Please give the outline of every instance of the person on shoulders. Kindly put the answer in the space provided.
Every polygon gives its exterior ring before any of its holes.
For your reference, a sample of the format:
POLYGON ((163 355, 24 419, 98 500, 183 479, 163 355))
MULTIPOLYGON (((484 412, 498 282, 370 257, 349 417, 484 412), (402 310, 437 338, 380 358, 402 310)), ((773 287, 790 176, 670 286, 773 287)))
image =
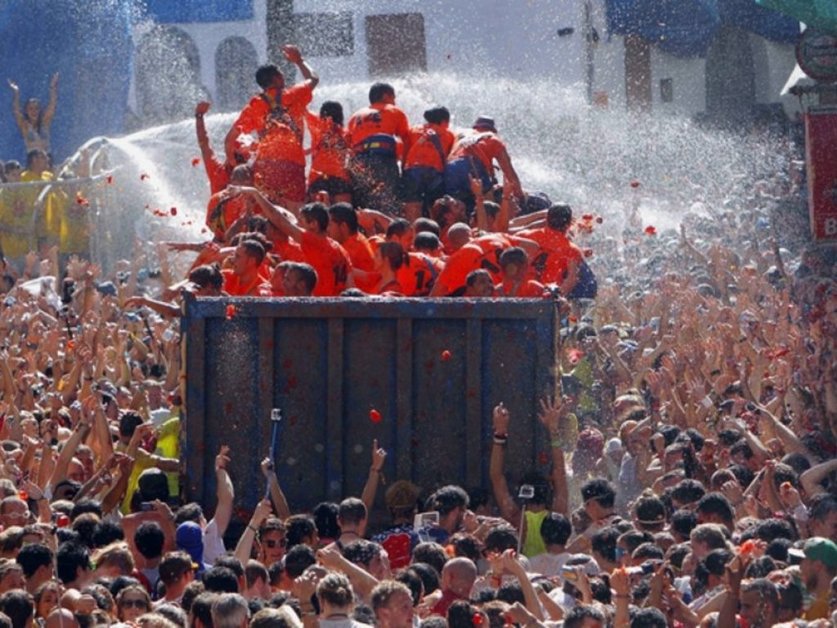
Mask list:
POLYGON ((13 95, 12 107, 15 119, 24 141, 26 152, 38 149, 48 154, 50 150, 50 127, 56 111, 59 73, 55 73, 51 78, 49 100, 46 108, 42 110, 40 102, 37 98, 29 98, 22 110, 20 104, 20 93, 18 85, 9 79, 8 83, 13 95))

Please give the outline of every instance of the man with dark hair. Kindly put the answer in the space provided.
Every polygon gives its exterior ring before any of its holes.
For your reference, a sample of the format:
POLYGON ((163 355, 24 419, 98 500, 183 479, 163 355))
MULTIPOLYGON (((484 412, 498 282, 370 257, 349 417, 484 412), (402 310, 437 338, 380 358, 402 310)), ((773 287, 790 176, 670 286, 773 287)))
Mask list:
POLYGON ((543 521, 540 529, 540 533, 546 548, 546 552, 535 555, 529 559, 530 572, 549 577, 560 575, 562 567, 571 554, 566 551, 565 547, 572 533, 572 527, 568 519, 563 514, 551 512, 543 521))
POLYGON ((56 556, 56 574, 59 580, 68 588, 79 589, 86 584, 91 574, 90 556, 86 547, 78 543, 66 542, 59 546, 56 556))
POLYGON ((232 268, 222 271, 225 279, 224 286, 225 292, 232 296, 268 296, 269 292, 266 282, 260 271, 266 253, 262 244, 255 240, 245 239, 236 246, 232 258, 232 268))
POLYGON ((257 599, 268 600, 271 595, 270 580, 268 571, 263 564, 255 560, 249 560, 245 568, 245 576, 246 586, 242 593, 246 599, 257 599))
POLYGON ((297 262, 290 262, 286 261, 280 263, 278 267, 282 269, 282 296, 291 297, 308 297, 312 295, 317 283, 317 273, 310 264, 297 262))
POLYGON ((21 566, 26 582, 26 588, 30 593, 34 594, 43 583, 52 579, 54 574, 54 555, 51 549, 44 545, 39 543, 32 543, 22 547, 16 558, 17 563, 21 566))
POLYGON ((404 203, 404 211, 408 219, 413 220, 422 215, 428 215, 430 206, 445 193, 444 172, 448 155, 456 139, 449 129, 450 113, 446 107, 438 106, 424 111, 425 125, 411 127, 411 147, 404 160, 404 170, 401 181, 401 196, 404 203))
POLYGON ((633 521, 639 530, 645 531, 653 533, 662 531, 666 523, 666 512, 665 505, 662 500, 655 495, 643 495, 634 503, 633 514, 633 521))
POLYGON ((616 551, 619 535, 619 531, 616 527, 609 526, 594 532, 590 540, 591 553, 603 571, 610 572, 619 566, 616 551))
POLYGON ((462 525, 469 502, 467 492, 459 486, 453 485, 447 485, 440 488, 429 497, 427 504, 429 510, 436 510, 439 514, 439 526, 427 526, 418 531, 420 538, 425 535, 434 541, 444 545, 450 536, 459 530, 462 525))
POLYGON ((133 554, 139 572, 146 581, 146 585, 151 592, 156 591, 158 582, 160 578, 159 569, 165 543, 165 534, 161 526, 155 521, 147 521, 140 524, 134 534, 133 545, 136 550, 133 554))
POLYGON ((306 189, 305 182, 305 157, 302 145, 305 109, 312 99, 313 89, 320 80, 304 60, 297 46, 285 45, 282 50, 287 60, 297 66, 304 79, 302 83, 289 88, 285 87, 284 77, 279 69, 273 65, 261 66, 256 73, 256 80, 263 92, 252 98, 232 126, 225 139, 225 147, 228 164, 234 164, 241 160, 246 160, 250 151, 256 155, 253 165, 254 180, 261 180, 265 192, 274 202, 291 204, 297 207, 304 201, 306 189), (247 151, 240 140, 241 135, 257 136, 257 144, 247 151))
POLYGON ((318 280, 312 296, 337 296, 347 287, 351 287, 352 263, 347 253, 340 244, 328 236, 329 212, 323 203, 309 203, 301 208, 299 222, 293 214, 281 207, 274 205, 256 188, 237 188, 236 193, 248 194, 255 198, 268 220, 278 229, 299 243, 307 262, 316 270, 318 280))
POLYGON ((207 591, 219 593, 238 593, 239 589, 239 581, 234 571, 228 567, 215 565, 203 573, 202 580, 207 591))
POLYGON ((502 297, 523 298, 542 298, 545 293, 545 287, 539 282, 529 278, 529 257, 523 248, 515 246, 505 250, 500 254, 499 263, 501 271, 502 281, 495 286, 495 294, 502 297))
POLYGON ((731 533, 734 528, 734 521, 735 515, 734 510, 728 499, 722 493, 709 493, 700 499, 695 510, 699 523, 716 523, 725 526, 731 533))
POLYGON ((354 271, 355 283, 362 288, 369 283, 374 283, 367 275, 375 271, 375 262, 372 247, 364 235, 360 233, 357 212, 350 203, 337 203, 328 208, 329 218, 327 232, 328 236, 341 245, 349 256, 354 271))
POLYGON ((588 605, 575 605, 565 616, 563 624, 563 628, 605 628, 606 624, 606 620, 604 615, 598 608, 588 605))
POLYGON ((197 567, 188 553, 180 551, 176 552, 170 552, 164 555, 159 565, 159 577, 165 587, 165 595, 160 603, 170 602, 179 603, 187 586, 194 578, 195 571, 197 567))
POLYGON ((470 271, 466 277, 466 287, 463 296, 468 297, 489 297, 493 296, 494 290, 494 285, 490 274, 487 270, 481 269, 470 271))
POLYGON ((353 154, 350 167, 353 183, 354 203, 356 207, 369 208, 392 212, 398 209, 395 192, 399 177, 397 154, 397 140, 402 140, 404 155, 408 154, 411 146, 410 128, 406 114, 395 105, 396 96, 394 88, 386 83, 374 83, 369 91, 369 106, 362 108, 351 116, 347 124, 347 142, 353 154))
POLYGON ((12 623, 12 628, 31 628, 35 607, 34 599, 31 594, 23 590, 18 589, 16 590, 8 591, 0 595, 0 612, 8 616, 12 623))
POLYGON ((534 259, 532 264, 540 282, 546 284, 556 284, 562 295, 569 295, 575 287, 579 277, 579 269, 584 257, 582 251, 567 236, 567 231, 572 223, 572 208, 565 204, 554 204, 547 211, 546 226, 521 232, 519 236, 535 241, 540 247, 541 251, 534 259))
POLYGON ((351 179, 347 168, 348 146, 345 138, 343 106, 337 101, 324 101, 317 116, 307 109, 305 118, 311 140, 311 159, 308 183, 308 196, 315 199, 319 193, 326 193, 331 202, 351 202, 351 179))

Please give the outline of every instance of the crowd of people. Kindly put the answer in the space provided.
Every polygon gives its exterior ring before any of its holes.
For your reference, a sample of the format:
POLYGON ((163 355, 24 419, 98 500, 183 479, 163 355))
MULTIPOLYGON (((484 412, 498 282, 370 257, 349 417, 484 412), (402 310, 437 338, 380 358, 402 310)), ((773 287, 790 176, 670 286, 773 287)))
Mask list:
POLYGON ((837 527, 834 342, 837 313, 833 261, 815 250, 781 249, 771 211, 800 196, 799 184, 778 173, 770 181, 738 181, 727 208, 708 217, 685 211, 680 235, 627 226, 621 242, 596 239, 597 216, 525 196, 506 152, 492 156, 504 174, 500 193, 466 146, 501 142, 485 115, 459 138, 446 135, 444 108, 427 109, 427 132, 410 130, 389 86, 374 85, 369 104, 339 130, 339 109, 331 104, 315 117, 305 111, 318 78, 295 48, 286 48, 287 58, 299 67, 304 82, 287 90, 276 67, 260 68, 257 79, 264 92, 253 99, 225 137, 225 160, 215 159, 202 121, 209 104, 196 106, 197 133, 213 191, 207 218, 214 237, 208 244, 173 246, 198 253, 186 281, 173 275, 162 246, 159 272, 148 273, 149 259, 124 260, 109 272, 53 246, 45 255, 25 254, 21 277, 4 261, 3 303, 0 312, 0 624, 13 627, 129 624, 159 628, 413 627, 552 626, 595 628, 830 626, 837 610, 837 527), (373 447, 369 478, 360 496, 303 510, 286 499, 272 460, 260 461, 268 496, 257 504, 240 504, 229 468, 231 457, 248 455, 222 448, 215 459, 217 498, 211 503, 183 503, 179 471, 183 371, 176 300, 183 289, 202 295, 409 295, 489 297, 550 295, 564 301, 560 396, 543 400, 539 417, 552 456, 525 462, 534 470, 515 479, 506 474, 506 446, 523 420, 498 403, 487 419, 493 426, 489 477, 485 486, 416 486, 405 477, 379 487, 388 452, 373 447), (597 264, 599 290, 590 294, 584 241, 608 251, 597 264), (302 128, 315 140, 306 189, 302 128), (410 156, 424 139, 424 161, 412 175, 410 156), (387 512, 374 511, 380 489, 387 512))

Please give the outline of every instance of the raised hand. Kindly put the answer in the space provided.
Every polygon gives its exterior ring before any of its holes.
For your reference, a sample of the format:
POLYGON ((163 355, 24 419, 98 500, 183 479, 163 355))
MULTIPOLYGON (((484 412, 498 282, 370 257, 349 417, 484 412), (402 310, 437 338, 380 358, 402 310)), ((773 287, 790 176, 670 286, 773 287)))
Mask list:
POLYGON ((229 454, 230 450, 229 446, 225 445, 222 445, 218 454, 215 459, 215 471, 226 470, 228 463, 229 465, 230 459, 229 454))
POLYGON ((282 51, 286 59, 290 62, 294 64, 300 64, 302 61, 302 54, 300 50, 297 46, 293 45, 286 45, 282 47, 282 51))
POLYGON ((195 116, 202 116, 206 114, 210 110, 211 104, 207 101, 200 101, 195 108, 195 116))
POLYGON ((375 471, 381 471, 386 459, 387 453, 385 449, 378 447, 378 443, 377 439, 373 439, 372 448, 372 458, 371 469, 375 471))
POLYGON ((503 435, 508 434, 508 430, 510 417, 507 409, 501 401, 493 410, 492 419, 494 433, 503 435))
POLYGON ((562 403, 560 397, 551 398, 547 397, 539 401, 541 411, 538 416, 539 420, 546 428, 550 434, 557 434, 561 417, 562 403))

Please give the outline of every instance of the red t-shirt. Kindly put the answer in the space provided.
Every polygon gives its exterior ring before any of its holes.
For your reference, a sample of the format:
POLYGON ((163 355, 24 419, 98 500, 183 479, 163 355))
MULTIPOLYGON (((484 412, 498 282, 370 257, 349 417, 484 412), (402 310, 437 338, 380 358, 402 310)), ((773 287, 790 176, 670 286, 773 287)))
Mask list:
POLYGON ((404 165, 405 169, 416 167, 429 167, 443 173, 444 164, 439 150, 447 157, 453 145, 455 138, 451 131, 437 124, 427 124, 414 127, 410 130, 411 146, 406 155, 404 165), (439 139, 434 141, 433 136, 439 139))
POLYGON ((373 272, 375 269, 374 255, 369 241, 362 234, 358 233, 348 237, 341 245, 349 256, 353 268, 367 272, 373 272))
POLYGON ((316 270, 318 279, 312 296, 337 296, 346 288, 347 280, 352 269, 352 265, 349 256, 340 244, 330 238, 305 231, 302 237, 301 247, 307 262, 316 270))
POLYGON ((503 141, 493 132, 470 132, 457 140, 454 144, 449 155, 449 162, 468 156, 476 157, 483 165, 488 173, 492 173, 493 162, 506 151, 503 141))

